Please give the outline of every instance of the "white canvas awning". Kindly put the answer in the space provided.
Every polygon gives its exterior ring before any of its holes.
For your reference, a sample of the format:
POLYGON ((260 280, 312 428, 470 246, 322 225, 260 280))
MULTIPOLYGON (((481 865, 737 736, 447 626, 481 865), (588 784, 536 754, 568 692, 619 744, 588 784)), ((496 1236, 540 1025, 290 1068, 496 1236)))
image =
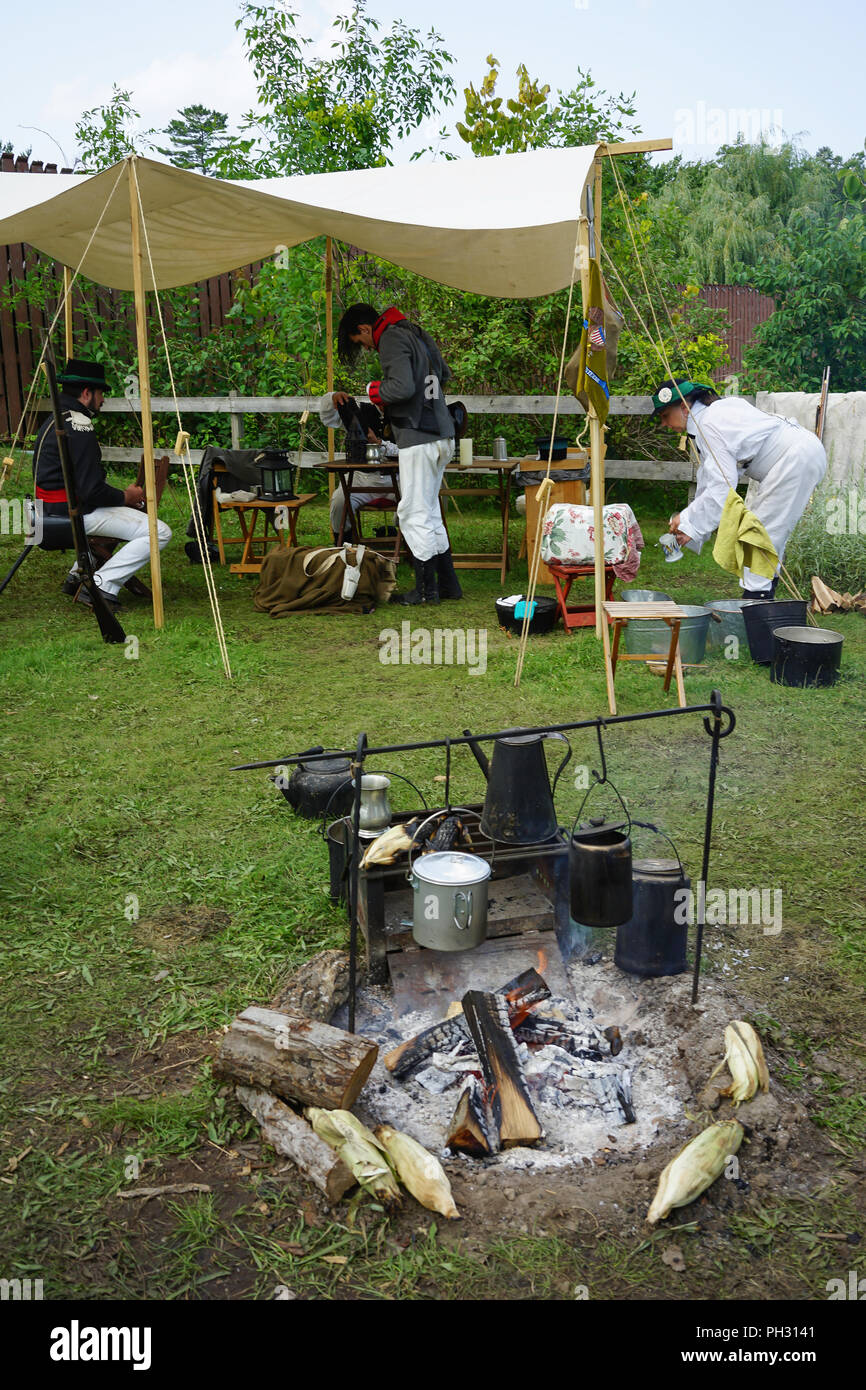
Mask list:
MULTIPOLYGON (((278 250, 327 234, 444 284, 485 295, 523 298, 549 294, 570 284, 582 191, 591 172, 597 145, 472 159, 255 181, 221 181, 143 158, 135 161, 157 289, 188 284, 273 255, 278 250)), ((129 182, 126 173, 118 165, 93 176, 0 174, 0 245, 25 242, 67 266, 77 267, 103 210, 107 208, 81 269, 89 279, 113 288, 132 289, 129 182)), ((145 256, 145 288, 152 286, 145 256)))

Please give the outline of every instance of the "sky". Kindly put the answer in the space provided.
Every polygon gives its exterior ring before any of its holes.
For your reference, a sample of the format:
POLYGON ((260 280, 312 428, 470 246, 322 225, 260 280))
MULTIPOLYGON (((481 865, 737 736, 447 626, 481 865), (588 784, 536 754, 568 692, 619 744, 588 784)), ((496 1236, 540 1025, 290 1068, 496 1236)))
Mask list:
MULTIPOLYGON (((369 0, 368 11, 387 28, 396 16, 426 32, 434 26, 453 58, 458 97, 435 128, 463 118, 462 88, 483 79, 488 52, 501 61, 500 94, 512 95, 518 63, 554 90, 571 88, 578 68, 589 69, 598 87, 610 93, 635 93, 636 122, 646 137, 674 137, 674 152, 690 159, 707 158, 742 132, 748 139, 797 137, 808 151, 826 145, 845 157, 863 148, 866 111, 857 74, 866 48, 866 5, 858 0, 727 0, 725 6, 701 6, 681 0, 437 0, 432 6, 417 0, 369 0)), ((237 0, 150 0, 146 7, 117 0, 90 0, 71 6, 67 0, 40 0, 39 6, 21 7, 4 29, 4 72, 0 90, 0 138, 46 161, 70 164, 75 156, 74 126, 81 111, 109 100, 113 83, 131 91, 143 128, 164 126, 183 106, 199 103, 228 113, 233 129, 255 102, 255 86, 234 21, 240 16, 237 0)), ((290 0, 319 53, 328 54, 333 17, 349 8, 347 0, 290 0)), ((468 151, 455 134, 447 147, 461 155, 468 151)))

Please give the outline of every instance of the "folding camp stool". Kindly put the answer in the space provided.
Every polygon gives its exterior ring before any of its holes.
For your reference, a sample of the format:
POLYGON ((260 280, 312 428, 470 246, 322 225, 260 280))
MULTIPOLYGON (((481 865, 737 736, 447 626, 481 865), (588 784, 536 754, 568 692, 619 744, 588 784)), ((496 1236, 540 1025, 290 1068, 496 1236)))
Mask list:
MULTIPOLYGON (((594 579, 594 564, 566 564, 551 559, 546 564, 553 578, 557 599, 565 629, 571 631, 577 628, 595 625, 595 602, 568 605, 568 599, 574 578, 587 578, 594 579)), ((605 564, 605 601, 611 601, 614 581, 616 577, 612 566, 605 564)))
POLYGON ((616 707, 613 684, 618 660, 625 661, 659 660, 659 653, 619 653, 621 631, 629 622, 661 619, 672 629, 663 688, 666 693, 669 689, 672 674, 676 675, 678 702, 680 707, 686 706, 682 663, 679 648, 680 623, 687 614, 674 602, 607 602, 603 604, 605 614, 613 626, 613 643, 611 648, 607 621, 603 625, 603 636, 610 714, 616 715, 616 707))

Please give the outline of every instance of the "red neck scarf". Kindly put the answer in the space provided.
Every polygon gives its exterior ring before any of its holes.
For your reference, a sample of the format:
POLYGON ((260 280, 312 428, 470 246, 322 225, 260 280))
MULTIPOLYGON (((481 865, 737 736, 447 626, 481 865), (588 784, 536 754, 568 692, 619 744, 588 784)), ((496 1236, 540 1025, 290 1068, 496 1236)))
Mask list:
POLYGON ((388 326, 401 321, 405 321, 406 316, 399 311, 395 306, 389 306, 379 317, 373 327, 372 333, 374 346, 378 347, 378 343, 382 334, 388 326))

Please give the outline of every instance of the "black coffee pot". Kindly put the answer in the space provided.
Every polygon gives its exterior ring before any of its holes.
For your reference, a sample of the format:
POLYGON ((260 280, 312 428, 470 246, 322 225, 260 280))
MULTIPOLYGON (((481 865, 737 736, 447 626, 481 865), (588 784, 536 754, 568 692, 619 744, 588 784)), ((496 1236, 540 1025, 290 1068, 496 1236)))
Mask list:
POLYGON ((558 830, 554 799, 555 786, 572 753, 569 741, 563 733, 527 734, 517 730, 496 740, 487 774, 488 786, 480 822, 480 831, 492 839, 506 844, 534 844, 551 838, 558 830), (567 751, 557 770, 551 788, 544 748, 545 739, 566 742, 567 751))
MULTIPOLYGON (((594 928, 613 928, 631 920, 633 908, 631 821, 625 804, 605 775, 604 779, 617 795, 626 817, 624 821, 596 817, 579 824, 580 815, 593 786, 589 790, 573 827, 569 847, 571 915, 575 923, 594 928)), ((602 785, 600 777, 595 785, 602 785)))

